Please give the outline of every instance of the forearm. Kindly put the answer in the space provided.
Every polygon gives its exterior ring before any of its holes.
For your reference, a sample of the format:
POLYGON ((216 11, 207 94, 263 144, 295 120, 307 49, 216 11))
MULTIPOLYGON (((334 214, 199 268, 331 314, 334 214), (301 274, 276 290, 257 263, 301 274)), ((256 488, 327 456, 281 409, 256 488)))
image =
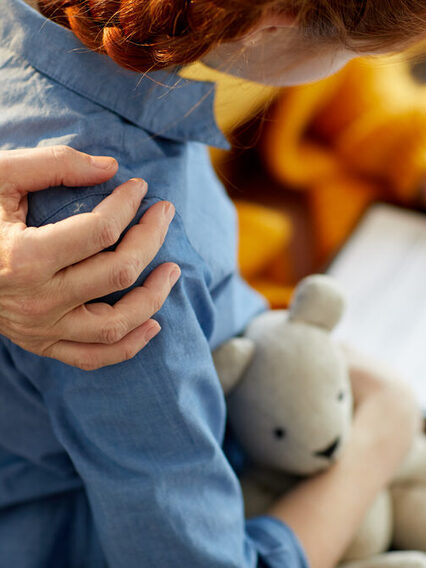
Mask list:
POLYGON ((415 431, 415 420, 411 418, 412 408, 409 400, 401 404, 401 390, 393 387, 383 387, 359 404, 354 420, 352 438, 345 453, 337 464, 325 472, 298 485, 296 489, 276 503, 269 513, 288 524, 294 531, 300 540, 310 561, 312 568, 330 568, 336 565, 351 541, 378 492, 386 485, 408 450, 415 431), (390 437, 386 425, 390 423, 388 411, 398 404, 397 415, 391 419, 402 424, 398 441, 393 445, 387 441, 390 437), (383 432, 379 431, 383 423, 383 432))
POLYGON ((298 537, 310 562, 311 568, 330 568, 336 565, 350 543, 368 508, 381 486, 379 476, 366 473, 363 464, 358 464, 358 467, 352 467, 349 460, 345 459, 329 471, 301 484, 290 494, 282 498, 269 513, 289 525, 298 537))

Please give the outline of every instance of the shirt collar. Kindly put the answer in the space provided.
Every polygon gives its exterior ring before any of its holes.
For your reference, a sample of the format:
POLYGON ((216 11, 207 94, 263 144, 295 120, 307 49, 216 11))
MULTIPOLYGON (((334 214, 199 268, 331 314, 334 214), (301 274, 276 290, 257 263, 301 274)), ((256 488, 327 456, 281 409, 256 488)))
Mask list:
POLYGON ((214 83, 184 79, 177 74, 163 71, 144 74, 135 73, 121 68, 105 55, 92 52, 83 46, 72 32, 47 19, 20 0, 0 0, 2 7, 0 22, 0 43, 28 61, 32 67, 69 89, 118 114, 127 120, 151 133, 177 141, 191 140, 222 148, 229 148, 228 143, 216 124, 213 107, 215 90, 214 83))

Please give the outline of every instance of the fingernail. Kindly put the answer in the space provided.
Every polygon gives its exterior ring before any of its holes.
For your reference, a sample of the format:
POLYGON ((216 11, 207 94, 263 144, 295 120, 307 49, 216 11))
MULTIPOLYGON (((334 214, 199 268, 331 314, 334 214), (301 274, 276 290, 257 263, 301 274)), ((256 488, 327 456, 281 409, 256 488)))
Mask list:
POLYGON ((175 267, 171 272, 169 276, 170 285, 173 286, 175 285, 181 274, 181 271, 179 267, 175 267))
POLYGON ((175 208, 173 204, 171 203, 166 203, 164 206, 163 210, 163 214, 165 218, 167 223, 171 222, 175 214, 175 208))
POLYGON ((148 187, 146 181, 141 178, 132 178, 127 182, 134 184, 138 189, 142 191, 142 192, 144 195, 147 191, 148 187))
POLYGON ((94 156, 96 157, 92 157, 92 165, 97 168, 105 170, 107 169, 111 169, 112 167, 117 165, 117 161, 113 158, 104 156, 94 156))
POLYGON ((148 329, 146 332, 145 336, 146 344, 150 341, 160 332, 161 328, 161 326, 157 323, 159 322, 154 322, 148 329))

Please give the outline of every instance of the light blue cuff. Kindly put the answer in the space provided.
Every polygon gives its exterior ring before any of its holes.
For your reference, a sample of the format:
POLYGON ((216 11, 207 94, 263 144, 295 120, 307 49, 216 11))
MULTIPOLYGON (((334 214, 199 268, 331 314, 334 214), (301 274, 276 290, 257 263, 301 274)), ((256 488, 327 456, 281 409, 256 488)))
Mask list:
POLYGON ((249 537, 257 550, 259 557, 259 566, 267 568, 309 568, 309 564, 304 551, 298 539, 290 527, 274 517, 266 516, 262 516, 251 519, 246 522, 246 530, 249 537))

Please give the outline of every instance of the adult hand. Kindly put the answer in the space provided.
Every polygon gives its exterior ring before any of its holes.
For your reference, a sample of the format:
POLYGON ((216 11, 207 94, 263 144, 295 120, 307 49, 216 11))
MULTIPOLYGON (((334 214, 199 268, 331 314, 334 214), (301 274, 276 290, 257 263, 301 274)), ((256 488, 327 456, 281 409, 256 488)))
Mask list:
POLYGON ((45 148, 5 151, 0 152, 0 333, 25 349, 39 355, 51 357, 86 370, 91 370, 131 358, 160 331, 160 325, 150 318, 160 308, 180 274, 179 267, 172 263, 163 264, 153 271, 142 286, 132 290, 113 306, 100 302, 87 304, 89 300, 129 287, 155 256, 163 242, 174 213, 173 205, 167 202, 157 203, 148 210, 139 223, 129 230, 114 252, 99 252, 117 242, 122 232, 134 217, 147 188, 146 183, 139 179, 130 180, 117 188, 91 212, 74 216, 57 223, 38 228, 26 226, 27 193, 51 186, 87 186, 105 182, 117 172, 117 161, 107 157, 92 157, 63 146, 45 148))

